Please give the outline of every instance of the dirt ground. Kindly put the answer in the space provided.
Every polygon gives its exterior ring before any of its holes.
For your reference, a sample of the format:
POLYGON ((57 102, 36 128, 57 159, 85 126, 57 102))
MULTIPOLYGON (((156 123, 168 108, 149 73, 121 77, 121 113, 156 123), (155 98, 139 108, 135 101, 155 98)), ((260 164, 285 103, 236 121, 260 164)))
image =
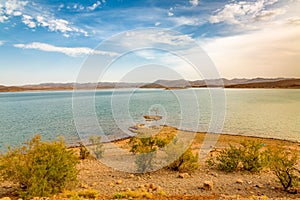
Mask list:
MULTIPOLYGON (((283 191, 274 174, 269 171, 264 171, 254 174, 247 172, 243 172, 225 173, 208 167, 201 159, 200 168, 191 174, 185 174, 184 178, 179 177, 180 173, 166 169, 161 169, 153 172, 142 174, 136 174, 119 171, 105 165, 99 161, 91 158, 79 161, 78 168, 80 171, 78 178, 80 183, 74 190, 93 189, 97 190, 100 195, 98 199, 112 199, 114 194, 129 190, 133 191, 143 188, 149 190, 154 194, 153 199, 269 199, 300 199, 300 187, 298 194, 291 194, 283 191), (213 184, 210 190, 203 189, 204 182, 209 182, 213 184)), ((300 144, 296 142, 242 136, 226 135, 222 134, 218 139, 217 143, 211 147, 211 152, 215 152, 226 147, 230 144, 236 145, 243 140, 257 140, 266 146, 280 146, 290 150, 295 150, 299 152, 300 148, 300 144)), ((205 135, 204 133, 197 133, 193 142, 193 152, 199 151, 202 146, 205 135)), ((1 182, 0 196, 4 196, 14 188, 7 183, 1 182)), ((167 133, 171 131, 178 133, 189 134, 191 132, 180 131, 174 128, 165 126, 160 131, 167 133)), ((126 149, 126 141, 118 141, 117 145, 126 149)))

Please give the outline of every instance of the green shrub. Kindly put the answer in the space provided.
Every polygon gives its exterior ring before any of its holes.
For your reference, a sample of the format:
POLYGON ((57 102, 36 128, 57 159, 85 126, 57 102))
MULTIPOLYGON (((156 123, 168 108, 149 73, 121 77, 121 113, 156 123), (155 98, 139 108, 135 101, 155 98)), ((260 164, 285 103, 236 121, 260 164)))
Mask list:
POLYGON ((88 189, 80 191, 78 193, 79 198, 80 197, 90 199, 94 199, 98 197, 99 194, 97 190, 91 189, 88 189))
POLYGON ((152 199, 153 195, 152 193, 145 191, 140 190, 138 189, 139 190, 135 190, 133 191, 129 190, 119 193, 115 193, 113 196, 114 199, 131 199, 135 198, 140 199, 152 199))
POLYGON ((235 147, 235 146, 230 145, 229 148, 223 149, 216 158, 216 164, 218 169, 227 172, 231 172, 237 170, 240 162, 241 155, 241 151, 240 149, 235 147))
POLYGON ((126 198, 126 194, 122 193, 116 193, 113 195, 113 199, 122 199, 126 198))
POLYGON ((102 158, 104 153, 103 144, 101 142, 101 136, 98 136, 96 137, 92 135, 89 140, 92 146, 90 147, 96 158, 98 159, 102 158))
POLYGON ((50 142, 41 142, 40 136, 36 136, 30 141, 23 144, 25 145, 13 149, 9 148, 7 154, 1 155, 0 162, 0 175, 7 179, 16 183, 20 186, 19 191, 19 195, 24 198, 29 198, 37 196, 43 197, 52 195, 60 192, 65 188, 74 184, 78 173, 75 167, 78 161, 75 155, 65 147, 65 144, 62 140, 50 142))
POLYGON ((173 140, 172 143, 170 143, 166 149, 167 158, 166 156, 166 158, 167 162, 171 162, 168 166, 168 168, 173 170, 176 171, 185 172, 183 171, 190 172, 196 170, 199 166, 198 160, 198 156, 193 154, 191 150, 191 148, 188 148, 182 155, 182 153, 184 150, 184 145, 179 143, 178 142, 177 140, 173 140))
POLYGON ((291 188, 297 185, 297 178, 295 174, 296 170, 297 161, 297 157, 296 153, 290 152, 288 152, 281 148, 278 149, 270 151, 270 167, 273 172, 284 189, 284 190, 289 192, 291 188))
POLYGON ((264 151, 262 151, 262 147, 261 143, 254 141, 245 141, 241 143, 242 147, 240 149, 240 157, 242 165, 242 169, 246 171, 254 172, 258 172, 262 170, 267 164, 266 160, 266 156, 264 151))
POLYGON ((133 137, 135 138, 131 138, 129 142, 129 146, 131 147, 130 152, 137 154, 135 164, 136 162, 138 172, 144 173, 145 171, 150 170, 153 168, 153 159, 155 158, 156 154, 156 150, 166 144, 161 139, 153 137, 133 137))
POLYGON ((266 151, 263 151, 261 143, 256 141, 243 141, 239 147, 229 145, 229 147, 224 149, 217 155, 215 159, 212 157, 205 162, 209 165, 212 166, 216 165, 218 169, 226 172, 230 172, 238 170, 241 170, 253 172, 258 172, 262 170, 266 166, 268 162, 266 151))
POLYGON ((85 160, 83 159, 87 159, 90 155, 90 153, 88 149, 81 143, 79 143, 79 147, 80 153, 79 155, 80 159, 85 160))

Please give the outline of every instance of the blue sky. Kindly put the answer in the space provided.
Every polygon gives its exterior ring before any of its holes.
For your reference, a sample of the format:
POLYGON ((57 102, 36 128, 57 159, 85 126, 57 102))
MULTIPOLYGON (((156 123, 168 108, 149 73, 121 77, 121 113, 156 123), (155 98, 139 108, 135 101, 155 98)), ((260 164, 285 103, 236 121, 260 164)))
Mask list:
MULTIPOLYGON (((300 77, 300 13, 300 0, 246 0, 242 1, 226 0, 118 0, 81 0, 77 1, 37 0, 0 0, 0 85, 19 85, 49 82, 75 82, 79 72, 85 61, 97 46, 114 35, 120 33, 136 29, 149 28, 157 28, 180 32, 184 37, 195 41, 203 48, 214 63, 221 76, 226 78, 277 77, 300 77)), ((160 56, 161 52, 140 51, 136 56, 129 55, 126 59, 119 59, 119 63, 115 63, 109 73, 102 81, 119 81, 133 66, 150 64, 154 61, 144 63, 140 60, 149 60, 149 53, 152 60, 160 56)), ((198 79, 184 62, 165 54, 159 64, 172 68, 179 73, 185 74, 184 78, 193 79, 198 79)), ((106 47, 107 53, 113 53, 114 48, 106 47)), ((147 77, 141 77, 139 81, 147 80, 147 77)), ((135 41, 136 43, 143 42, 141 38, 135 41)))

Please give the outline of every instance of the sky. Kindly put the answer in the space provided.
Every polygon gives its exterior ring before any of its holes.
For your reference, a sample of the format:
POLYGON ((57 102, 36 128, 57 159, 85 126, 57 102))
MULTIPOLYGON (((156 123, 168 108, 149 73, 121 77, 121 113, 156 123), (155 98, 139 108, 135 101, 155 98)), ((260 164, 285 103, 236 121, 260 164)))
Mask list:
MULTIPOLYGON (((205 78, 205 72, 198 76, 189 60, 195 60, 200 51, 191 43, 199 45, 214 65, 220 77, 231 78, 279 77, 300 78, 300 0, 163 0, 69 0, 63 1, 51 0, 0 0, 0 85, 21 85, 54 82, 64 83, 77 81, 83 68, 96 56, 113 61, 102 74, 97 74, 97 81, 152 81, 163 78, 168 79, 183 78, 191 80, 205 78), (160 49, 162 43, 170 44, 169 53, 160 49), (173 54, 179 52, 180 56, 173 54), (126 40, 127 35, 130 40, 126 40)), ((97 60, 98 67, 106 62, 101 63, 97 60)), ((87 82, 95 80, 86 78, 87 82)))

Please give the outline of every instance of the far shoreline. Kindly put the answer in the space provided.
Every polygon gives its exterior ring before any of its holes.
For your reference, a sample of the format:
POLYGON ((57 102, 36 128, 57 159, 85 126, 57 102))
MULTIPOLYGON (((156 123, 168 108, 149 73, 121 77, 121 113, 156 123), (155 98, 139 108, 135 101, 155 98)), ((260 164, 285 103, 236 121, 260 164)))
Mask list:
POLYGON ((280 87, 268 88, 269 87, 264 88, 250 87, 239 87, 241 88, 235 87, 190 87, 186 88, 171 88, 173 89, 167 88, 106 88, 86 89, 63 89, 59 88, 55 89, 33 89, 14 91, 5 91, 0 89, 0 93, 10 93, 35 92, 55 92, 74 91, 95 91, 110 90, 129 89, 138 89, 149 90, 153 89, 158 90, 171 90, 169 91, 175 90, 179 90, 198 89, 214 89, 218 88, 226 90, 228 89, 235 90, 250 90, 248 89, 257 90, 299 90, 300 88, 300 87, 293 88, 291 87, 284 88, 280 87))

